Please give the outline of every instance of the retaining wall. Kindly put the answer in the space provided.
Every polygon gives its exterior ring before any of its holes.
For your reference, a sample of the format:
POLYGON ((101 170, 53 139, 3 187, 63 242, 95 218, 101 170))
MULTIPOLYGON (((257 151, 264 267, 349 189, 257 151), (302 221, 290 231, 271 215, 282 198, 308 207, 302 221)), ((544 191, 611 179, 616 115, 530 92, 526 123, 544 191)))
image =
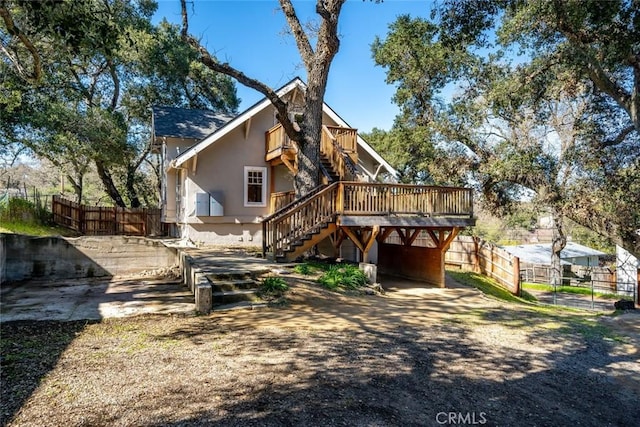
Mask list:
POLYGON ((49 279, 53 280, 74 278, 108 276, 125 276, 140 273, 144 271, 168 268, 178 265, 178 254, 177 249, 165 246, 162 241, 140 237, 118 236, 101 236, 70 238, 58 237, 38 237, 10 234, 0 234, 0 282, 34 279, 49 279))

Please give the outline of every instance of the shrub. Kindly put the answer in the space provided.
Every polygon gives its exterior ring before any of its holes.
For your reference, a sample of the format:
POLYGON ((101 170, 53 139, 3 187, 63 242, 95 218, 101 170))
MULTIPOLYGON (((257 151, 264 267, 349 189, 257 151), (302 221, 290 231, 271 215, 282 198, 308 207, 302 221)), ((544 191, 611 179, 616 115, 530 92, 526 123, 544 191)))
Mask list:
POLYGON ((18 221, 30 224, 39 224, 48 225, 51 221, 51 215, 40 201, 36 203, 20 198, 3 198, 0 202, 0 219, 7 222, 14 221, 18 221))
POLYGON ((260 289, 262 293, 269 294, 275 294, 284 292, 288 290, 289 286, 283 278, 279 277, 267 277, 262 280, 260 289))
POLYGON ((350 264, 337 264, 329 267, 327 271, 318 279, 319 283, 328 289, 335 290, 339 288, 352 289, 356 289, 367 284, 368 282, 366 275, 357 266, 350 264))
POLYGON ((294 267, 293 271, 298 274, 307 275, 311 274, 312 270, 311 266, 306 263, 302 263, 304 264, 299 264, 294 267))

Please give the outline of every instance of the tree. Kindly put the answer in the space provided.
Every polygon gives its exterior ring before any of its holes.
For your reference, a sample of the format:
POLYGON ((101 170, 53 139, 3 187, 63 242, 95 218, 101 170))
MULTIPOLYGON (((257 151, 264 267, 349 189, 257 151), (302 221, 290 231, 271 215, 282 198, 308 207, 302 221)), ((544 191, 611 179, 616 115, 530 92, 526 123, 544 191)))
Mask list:
POLYGON ((385 158, 398 172, 399 181, 405 183, 417 183, 427 185, 434 184, 434 179, 428 166, 435 161, 435 151, 432 146, 421 142, 431 137, 422 135, 421 131, 430 131, 424 128, 416 129, 403 128, 399 123, 389 131, 374 128, 370 133, 363 133, 362 137, 377 151, 385 154, 385 158))
POLYGON ((107 192, 116 205, 138 207, 147 196, 138 193, 148 187, 140 171, 149 158, 151 148, 149 107, 154 104, 213 109, 226 112, 235 112, 239 103, 231 79, 207 69, 198 62, 189 46, 183 42, 178 27, 163 22, 155 28, 149 21, 157 6, 154 1, 102 0, 83 0, 59 2, 2 2, 1 12, 7 32, 1 32, 3 60, 0 64, 4 78, 0 90, 0 103, 7 106, 1 113, 3 132, 0 136, 6 143, 18 141, 27 146, 37 154, 71 170, 68 177, 74 185, 78 200, 82 197, 82 178, 90 161, 97 171, 107 192))
POLYGON ((273 104, 277 111, 277 117, 289 138, 298 143, 300 149, 298 153, 298 172, 294 178, 294 187, 298 197, 308 193, 319 184, 319 152, 322 124, 322 110, 328 77, 332 61, 338 51, 340 43, 338 35, 338 20, 344 0, 317 0, 316 9, 320 21, 315 32, 311 34, 307 32, 301 23, 290 0, 280 0, 280 5, 295 41, 307 74, 306 90, 304 96, 304 109, 301 120, 295 122, 290 117, 287 103, 271 88, 265 84, 244 74, 227 63, 219 63, 196 38, 189 34, 186 0, 181 0, 183 23, 182 34, 185 40, 199 53, 201 62, 212 70, 231 76, 244 85, 260 92, 273 104), (315 48, 311 43, 312 38, 316 39, 315 48))
POLYGON ((640 103, 640 10, 637 1, 556 1, 524 2, 515 0, 463 1, 445 1, 429 20, 401 17, 391 26, 386 41, 374 41, 373 50, 377 63, 388 68, 387 82, 399 84, 395 99, 402 107, 401 120, 415 130, 425 126, 432 130, 432 137, 425 142, 455 158, 458 175, 478 184, 488 205, 507 208, 524 188, 536 192, 538 201, 611 238, 636 254, 640 253, 639 222, 637 211, 638 193, 625 189, 637 187, 640 180, 637 153, 640 147, 637 109, 640 103), (457 91, 449 103, 438 97, 452 89, 457 91))

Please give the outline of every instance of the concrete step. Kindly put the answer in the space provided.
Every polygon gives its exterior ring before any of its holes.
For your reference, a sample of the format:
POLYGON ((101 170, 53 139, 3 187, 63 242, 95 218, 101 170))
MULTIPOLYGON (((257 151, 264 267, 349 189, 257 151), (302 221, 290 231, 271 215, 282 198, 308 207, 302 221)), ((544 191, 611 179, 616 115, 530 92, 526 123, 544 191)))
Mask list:
POLYGON ((241 290, 254 289, 258 288, 260 284, 257 280, 251 279, 241 279, 239 280, 218 280, 212 281, 213 292, 219 292, 241 290))
POLYGON ((262 302, 240 301, 232 303, 227 304, 215 305, 214 304, 213 311, 217 312, 237 310, 251 310, 266 307, 268 303, 262 302))
POLYGON ((224 304, 228 304, 243 301, 252 301, 257 302, 261 300, 257 295, 257 289, 241 289, 243 290, 223 291, 213 292, 212 297, 213 306, 224 304))
POLYGON ((246 270, 232 270, 224 268, 215 268, 211 269, 204 269, 204 273, 211 282, 234 281, 250 280, 254 278, 255 274, 250 271, 246 270))

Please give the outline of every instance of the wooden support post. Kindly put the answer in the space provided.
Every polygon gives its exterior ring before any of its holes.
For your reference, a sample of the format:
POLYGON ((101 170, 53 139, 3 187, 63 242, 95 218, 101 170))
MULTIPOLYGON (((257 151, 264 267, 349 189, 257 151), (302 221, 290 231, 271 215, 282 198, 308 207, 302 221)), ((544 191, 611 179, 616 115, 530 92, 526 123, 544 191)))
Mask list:
POLYGON ((439 248, 440 246, 440 241, 438 237, 432 229, 427 229, 428 233, 432 239, 435 246, 439 248))
POLYGON ((353 231, 350 227, 341 227, 341 228, 346 235, 347 236, 351 239, 358 248, 360 250, 364 253, 364 247, 361 241, 360 240, 360 236, 357 235, 357 232, 353 231))
POLYGON ((335 210, 338 215, 342 214, 344 211, 345 197, 345 193, 344 195, 345 189, 344 185, 341 181, 338 185, 336 197, 336 201, 335 210))
POLYGON ((292 174, 292 175, 296 175, 298 170, 296 161, 294 158, 293 162, 283 154, 281 158, 282 161, 292 174))
POLYGON ((520 261, 518 257, 514 256, 513 259, 513 288, 512 293, 515 295, 520 296, 520 261))
POLYGON ((335 244, 337 249, 340 247, 346 237, 347 237, 343 230, 340 228, 339 228, 336 233, 336 240, 335 244))
POLYGON ((340 227, 344 232, 354 243, 362 253, 362 258, 363 262, 368 263, 368 254, 380 231, 380 225, 374 225, 371 230, 365 229, 359 229, 359 231, 355 231, 349 227, 340 227))
POLYGON ((446 252, 454 238, 455 238, 461 229, 458 227, 453 227, 450 231, 448 235, 445 234, 447 230, 443 229, 439 230, 438 248, 440 249, 441 259, 441 282, 440 287, 445 288, 445 258, 446 252))
POLYGON ((364 247, 363 256, 363 262, 367 263, 368 261, 368 255, 371 248, 376 239, 376 236, 380 233, 380 229, 379 225, 374 225, 368 237, 368 239, 364 247))
POLYGON ((403 245, 406 245, 406 237, 405 233, 402 229, 398 227, 396 230, 398 234, 403 245))
POLYGON ((453 227, 448 236, 444 239, 442 243, 442 247, 444 251, 448 250, 449 247, 451 243, 459 233, 460 229, 459 227, 453 227))

